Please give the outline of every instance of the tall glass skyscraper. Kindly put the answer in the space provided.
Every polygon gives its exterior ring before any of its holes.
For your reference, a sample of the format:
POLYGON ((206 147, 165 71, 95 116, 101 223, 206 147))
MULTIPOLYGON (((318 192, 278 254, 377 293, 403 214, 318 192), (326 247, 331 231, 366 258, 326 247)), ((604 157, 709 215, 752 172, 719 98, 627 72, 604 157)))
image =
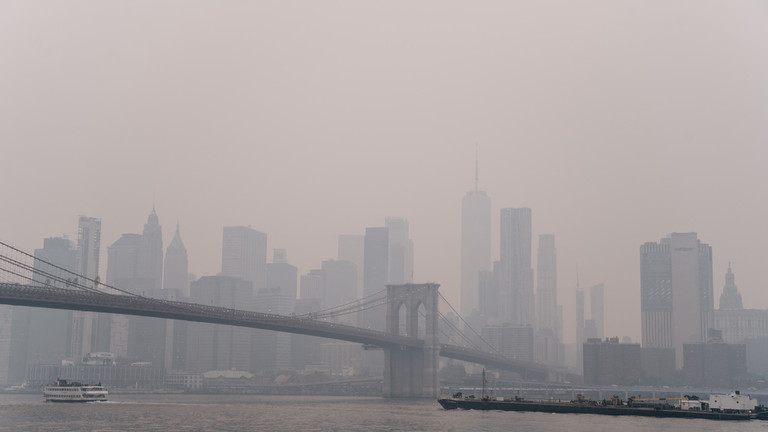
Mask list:
POLYGON ((491 270, 491 199, 485 192, 478 190, 476 183, 475 190, 467 192, 462 201, 461 265, 461 304, 460 309, 463 316, 468 317, 472 311, 479 308, 479 284, 480 272, 491 270))
POLYGON ((501 322, 516 325, 531 326, 535 325, 533 286, 533 270, 531 266, 532 223, 531 208, 506 208, 501 210, 500 244, 501 284, 499 296, 501 322))

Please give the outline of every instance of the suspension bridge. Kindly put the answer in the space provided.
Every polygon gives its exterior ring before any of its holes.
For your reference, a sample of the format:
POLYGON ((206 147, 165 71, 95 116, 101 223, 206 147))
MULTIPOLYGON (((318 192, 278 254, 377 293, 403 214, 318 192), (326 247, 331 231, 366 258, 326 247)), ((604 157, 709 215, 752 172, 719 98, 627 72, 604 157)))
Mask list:
POLYGON ((525 378, 540 381, 563 381, 563 372, 540 364, 504 357, 478 335, 474 338, 467 336, 439 311, 439 300, 455 311, 439 292, 437 284, 389 285, 387 289, 366 298, 307 315, 282 315, 256 312, 232 308, 150 298, 90 279, 50 262, 43 261, 22 250, 0 241, 0 304, 142 316, 254 328, 334 339, 381 347, 385 351, 384 395, 395 397, 435 397, 439 388, 437 377, 437 356, 449 358, 516 372, 525 378), (337 323, 333 318, 377 307, 387 307, 386 331, 378 331, 337 323), (400 312, 405 307, 405 323, 401 322, 400 312), (439 334, 453 344, 439 342, 439 334), (481 347, 478 340, 486 346, 481 347))

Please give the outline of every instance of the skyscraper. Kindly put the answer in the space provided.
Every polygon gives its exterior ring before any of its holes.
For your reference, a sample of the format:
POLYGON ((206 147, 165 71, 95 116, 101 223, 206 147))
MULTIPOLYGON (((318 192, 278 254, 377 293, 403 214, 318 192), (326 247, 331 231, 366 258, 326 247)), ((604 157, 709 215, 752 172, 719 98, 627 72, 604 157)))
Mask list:
MULTIPOLYGON (((172 240, 166 250, 163 275, 163 291, 167 294, 180 298, 189 297, 189 276, 187 251, 181 239, 179 224, 177 223, 176 231, 172 240)), ((165 362, 166 370, 183 369, 186 364, 186 343, 188 328, 188 323, 183 321, 167 320, 165 355, 165 362)))
MULTIPOLYGON (((324 260, 321 265, 324 279, 324 286, 323 309, 333 307, 356 300, 356 293, 357 271, 356 266, 352 263, 347 261, 331 260, 324 260)), ((344 322, 350 324, 355 324, 353 317, 348 315, 341 318, 344 322)))
POLYGON ((362 297, 362 293, 364 282, 364 235, 339 235, 338 244, 338 260, 350 262, 356 266, 357 276, 357 283, 356 294, 358 298, 362 297))
POLYGON ((396 217, 387 217, 385 220, 385 225, 388 229, 389 235, 388 245, 389 249, 388 265, 389 269, 388 283, 397 284, 412 283, 414 267, 413 242, 409 237, 409 225, 407 219, 396 217))
POLYGON ((181 239, 179 226, 177 223, 176 231, 174 236, 166 251, 164 269, 163 289, 168 290, 173 290, 183 296, 189 296, 189 276, 187 251, 181 239))
POLYGON ((540 329, 551 329, 554 333, 558 327, 557 304, 557 267, 555 241, 555 236, 551 234, 540 234, 539 241, 537 265, 537 281, 536 300, 537 306, 536 311, 537 327, 540 329))
POLYGON ((553 234, 541 234, 539 240, 537 267, 536 316, 537 330, 535 334, 535 357, 537 361, 548 364, 562 364, 564 353, 564 348, 559 334, 560 328, 557 299, 557 268, 555 238, 553 234))
POLYGON ((222 269, 221 274, 225 276, 233 276, 251 282, 255 293, 266 286, 267 234, 242 226, 223 227, 222 269))
MULTIPOLYGON (((190 322, 187 327, 186 352, 186 371, 198 373, 214 370, 232 370, 247 371, 252 369, 252 336, 255 331, 247 328, 204 323, 190 322)), ((192 302, 201 304, 233 308, 249 309, 253 299, 251 283, 235 277, 219 276, 205 276, 191 283, 190 289, 192 302)))
POLYGON ((479 272, 491 270, 491 202, 490 197, 478 189, 478 177, 476 168, 475 189, 466 193, 462 201, 461 266, 461 312, 464 317, 469 316, 471 312, 479 307, 479 272))
MULTIPOLYGON (((142 279, 138 277, 139 255, 142 243, 141 235, 126 233, 107 248, 107 284, 137 294, 144 294, 154 286, 150 279, 142 279)), ((128 357, 129 317, 125 315, 112 315, 110 326, 110 337, 108 350, 120 357, 128 357)))
POLYGON ((531 326, 535 325, 534 318, 533 271, 531 265, 531 253, 532 231, 531 208, 507 208, 501 210, 500 249, 500 259, 502 270, 499 300, 500 304, 500 318, 503 322, 510 323, 514 325, 531 326))
MULTIPOLYGON (((364 242, 364 296, 369 296, 385 289, 385 285, 388 283, 389 267, 389 230, 385 227, 375 227, 371 228, 366 228, 366 232, 364 242)), ((367 310, 363 312, 362 323, 362 327, 383 331, 385 327, 385 318, 386 312, 384 308, 379 307, 367 310)))
POLYGON ((583 343, 586 341, 585 336, 585 309, 584 311, 585 304, 584 291, 581 289, 577 279, 576 300, 576 357, 577 371, 582 371, 583 367, 583 343))
MULTIPOLYGON (((107 280, 109 284, 134 293, 155 298, 174 298, 179 293, 162 293, 163 275, 163 251, 162 230, 154 207, 149 215, 142 234, 124 234, 108 248, 107 280)), ((100 334, 99 351, 111 351, 119 357, 127 357, 135 361, 151 362, 155 367, 170 366, 171 360, 171 344, 172 324, 169 320, 147 317, 100 314, 100 334)))
POLYGON ((590 314, 595 326, 595 337, 602 340, 605 336, 604 321, 604 284, 598 284, 590 288, 590 314))
POLYGON ((273 262, 267 265, 267 276, 266 289, 280 289, 286 295, 296 297, 297 293, 298 270, 297 267, 287 263, 287 253, 285 249, 275 249, 273 255, 273 262))
MULTIPOLYGON (((91 280, 97 280, 99 273, 99 264, 101 220, 96 218, 81 216, 78 223, 77 260, 77 273, 91 280)), ((98 336, 98 315, 93 312, 73 311, 70 347, 70 357, 81 358, 87 353, 91 352, 93 347, 97 344, 98 336)), ((96 284, 88 280, 82 280, 81 284, 92 286, 96 284)))
MULTIPOLYGON (((73 312, 64 310, 35 308, 30 308, 30 323, 28 364, 60 364, 61 360, 69 356, 69 341, 71 337, 71 325, 73 312)), ((34 253, 36 259, 34 264, 36 276, 43 272, 52 274, 59 278, 65 279, 72 278, 71 274, 39 261, 40 259, 72 272, 76 272, 77 264, 77 252, 69 238, 56 237, 44 239, 43 249, 36 249, 34 253)), ((47 278, 42 278, 36 282, 61 288, 61 284, 47 278)))
POLYGON ((141 248, 139 255, 139 277, 144 278, 151 279, 153 284, 153 289, 158 290, 162 288, 163 258, 163 249, 162 230, 154 206, 144 227, 142 235, 141 248))
POLYGON ((678 369, 683 367, 683 344, 707 342, 707 330, 712 326, 712 317, 714 308, 713 295, 712 262, 712 250, 710 246, 700 242, 695 233, 674 233, 657 243, 646 243, 640 247, 642 334, 643 347, 675 348, 675 362, 678 369))

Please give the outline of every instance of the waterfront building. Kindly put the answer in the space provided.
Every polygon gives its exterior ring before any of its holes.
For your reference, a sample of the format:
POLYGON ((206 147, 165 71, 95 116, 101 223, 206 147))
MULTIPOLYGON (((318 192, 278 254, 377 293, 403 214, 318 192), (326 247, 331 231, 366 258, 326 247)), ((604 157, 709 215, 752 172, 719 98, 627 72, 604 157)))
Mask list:
POLYGON ((675 362, 675 352, 674 348, 665 348, 641 347, 641 363, 643 374, 643 385, 653 385, 657 386, 666 385, 674 380, 676 371, 675 362))
POLYGON ((583 368, 584 384, 589 385, 638 385, 642 376, 641 355, 641 348, 639 344, 620 344, 618 337, 602 339, 590 338, 583 345, 583 368))
POLYGON ((532 235, 531 208, 506 208, 501 210, 500 244, 501 284, 499 295, 500 311, 500 320, 504 323, 510 323, 517 326, 535 326, 535 321, 533 283, 533 270, 531 266, 531 249, 532 235))
POLYGON ((683 371, 686 385, 701 387, 739 388, 745 384, 747 369, 747 346, 743 344, 709 343, 696 343, 694 344, 684 344, 684 364, 683 371))
POLYGON ((713 322, 713 310, 712 251, 710 246, 700 242, 695 233, 674 233, 657 243, 646 243, 640 247, 641 281, 641 330, 644 347, 675 348, 675 362, 678 369, 683 367, 683 345, 689 343, 703 343, 707 341, 707 333, 713 322))

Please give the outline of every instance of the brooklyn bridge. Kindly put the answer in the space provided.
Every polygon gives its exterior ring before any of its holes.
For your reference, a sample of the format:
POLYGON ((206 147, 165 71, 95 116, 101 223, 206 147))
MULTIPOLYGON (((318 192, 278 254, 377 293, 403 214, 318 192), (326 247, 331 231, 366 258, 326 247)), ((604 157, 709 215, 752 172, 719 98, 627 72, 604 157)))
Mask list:
MULTIPOLYGON (((358 343, 383 348, 385 356, 383 394, 387 397, 436 397, 439 389, 438 374, 438 357, 460 360, 498 369, 517 372, 524 379, 544 382, 564 380, 564 371, 536 363, 506 357, 490 348, 486 350, 475 344, 460 345, 440 343, 441 326, 451 325, 439 311, 439 300, 444 300, 435 283, 395 285, 386 286, 386 296, 372 304, 363 301, 336 308, 328 313, 351 313, 371 307, 386 307, 386 331, 379 331, 347 325, 323 319, 324 314, 298 315, 283 315, 255 312, 246 310, 151 298, 111 287, 75 274, 65 278, 52 272, 41 274, 29 263, 18 258, 17 254, 1 253, 0 258, 0 274, 5 275, 0 282, 0 304, 142 316, 244 327, 320 337, 358 343), (400 323, 402 307, 406 308, 405 323, 400 323)), ((24 252, 3 244, 7 248, 27 256, 24 252)))

